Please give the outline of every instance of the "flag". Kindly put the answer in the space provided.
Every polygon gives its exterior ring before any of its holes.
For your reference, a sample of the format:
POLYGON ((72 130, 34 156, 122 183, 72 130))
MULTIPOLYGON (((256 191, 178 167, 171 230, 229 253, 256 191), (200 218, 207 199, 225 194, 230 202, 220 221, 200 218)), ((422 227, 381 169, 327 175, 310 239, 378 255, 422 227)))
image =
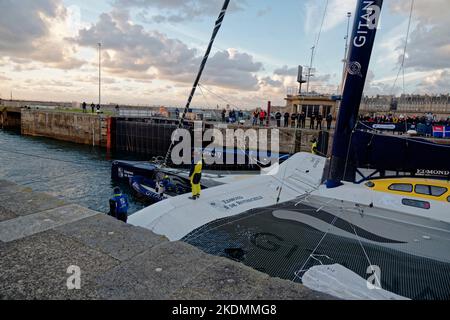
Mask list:
POLYGON ((450 126, 433 126, 433 136, 439 138, 450 138, 450 126))

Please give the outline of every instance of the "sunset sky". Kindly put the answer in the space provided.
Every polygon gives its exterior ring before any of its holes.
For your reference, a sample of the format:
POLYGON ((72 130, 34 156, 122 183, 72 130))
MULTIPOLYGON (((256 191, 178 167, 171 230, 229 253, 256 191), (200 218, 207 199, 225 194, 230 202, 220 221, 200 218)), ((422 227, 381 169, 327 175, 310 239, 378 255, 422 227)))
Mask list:
MULTIPOLYGON (((0 96, 8 99, 12 90, 14 98, 66 101, 95 102, 98 98, 98 42, 103 44, 103 102, 108 103, 178 106, 185 103, 223 1, 218 0, 0 0, 0 96)), ((284 104, 283 100, 289 88, 296 87, 296 71, 299 64, 308 66, 312 46, 316 40, 327 0, 232 0, 229 12, 218 36, 201 84, 210 91, 198 92, 194 102, 195 106, 209 107, 222 106, 227 102, 248 108, 264 105, 268 99, 277 105, 284 104)), ((449 93, 450 73, 450 0, 416 0, 405 66, 405 93, 449 93)), ((366 88, 366 95, 403 93, 402 80, 393 88, 403 51, 411 2, 407 0, 385 0, 380 29, 377 37, 366 88)), ((347 17, 346 12, 355 10, 356 0, 330 0, 314 64, 316 72, 312 85, 317 92, 335 93, 341 80, 347 17)))

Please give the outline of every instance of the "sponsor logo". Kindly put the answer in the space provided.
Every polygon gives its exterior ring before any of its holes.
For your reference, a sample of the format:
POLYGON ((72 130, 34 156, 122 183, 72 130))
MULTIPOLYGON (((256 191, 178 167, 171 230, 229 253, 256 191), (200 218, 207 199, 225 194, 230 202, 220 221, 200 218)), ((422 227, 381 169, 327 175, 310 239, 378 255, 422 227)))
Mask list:
POLYGON ((363 76, 361 71, 362 67, 360 63, 358 62, 354 61, 348 63, 347 70, 350 75, 353 75, 358 76, 362 78, 363 76))
POLYGON ((359 20, 358 25, 358 29, 356 35, 353 40, 354 46, 359 48, 364 46, 367 42, 367 35, 369 34, 369 30, 377 29, 379 19, 381 12, 381 7, 374 5, 374 1, 364 1, 363 3, 362 14, 359 20))

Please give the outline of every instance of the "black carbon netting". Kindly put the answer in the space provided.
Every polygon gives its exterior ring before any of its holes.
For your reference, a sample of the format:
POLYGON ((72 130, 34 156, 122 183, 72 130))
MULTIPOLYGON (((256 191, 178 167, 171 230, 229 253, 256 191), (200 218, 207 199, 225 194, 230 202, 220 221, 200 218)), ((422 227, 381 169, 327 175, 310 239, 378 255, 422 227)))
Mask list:
MULTIPOLYGON (((367 270, 369 264, 360 243, 354 239, 328 234, 314 253, 314 259, 309 258, 325 233, 300 222, 279 219, 273 216, 273 210, 283 208, 302 212, 316 210, 303 205, 294 208, 294 203, 288 203, 276 207, 260 209, 256 209, 236 217, 215 221, 194 231, 182 240, 195 246, 210 254, 227 257, 240 261, 246 265, 275 277, 290 280, 294 280, 296 273, 302 276, 304 272, 297 273, 304 266, 303 270, 319 265, 339 264, 353 271, 364 279, 368 278, 367 270)), ((362 242, 372 265, 380 266, 382 288, 399 295, 418 300, 450 299, 450 264, 418 256, 378 245, 362 242)))

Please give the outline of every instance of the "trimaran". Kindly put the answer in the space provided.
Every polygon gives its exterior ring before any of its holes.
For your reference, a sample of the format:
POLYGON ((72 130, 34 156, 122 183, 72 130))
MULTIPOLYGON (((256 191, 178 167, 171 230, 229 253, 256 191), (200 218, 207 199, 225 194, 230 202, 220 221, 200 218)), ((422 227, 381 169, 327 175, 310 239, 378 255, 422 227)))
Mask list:
MULTIPOLYGON (((370 246, 404 253, 409 257, 418 257, 448 266, 450 258, 450 183, 446 180, 410 176, 370 177, 362 183, 355 183, 356 168, 352 166, 349 155, 352 139, 357 123, 358 113, 376 33, 383 0, 358 0, 344 87, 335 133, 331 161, 316 155, 301 153, 295 155, 270 174, 258 176, 205 190, 198 201, 188 201, 189 195, 177 196, 149 207, 131 216, 129 222, 166 236, 173 241, 201 236, 202 232, 212 231, 208 224, 220 229, 216 221, 235 220, 246 215, 256 215, 260 212, 268 212, 275 218, 295 224, 303 225, 324 235, 316 247, 308 255, 303 267, 312 259, 327 235, 332 235, 359 243, 363 249, 369 263, 370 259, 363 246, 370 246)), ((305 271, 296 266, 302 275, 295 273, 294 279, 301 278, 305 271)), ((221 23, 229 1, 225 1, 225 6, 221 13, 221 23)), ((443 295, 449 295, 448 288, 443 295)), ((450 287, 448 282, 443 284, 450 287)))

